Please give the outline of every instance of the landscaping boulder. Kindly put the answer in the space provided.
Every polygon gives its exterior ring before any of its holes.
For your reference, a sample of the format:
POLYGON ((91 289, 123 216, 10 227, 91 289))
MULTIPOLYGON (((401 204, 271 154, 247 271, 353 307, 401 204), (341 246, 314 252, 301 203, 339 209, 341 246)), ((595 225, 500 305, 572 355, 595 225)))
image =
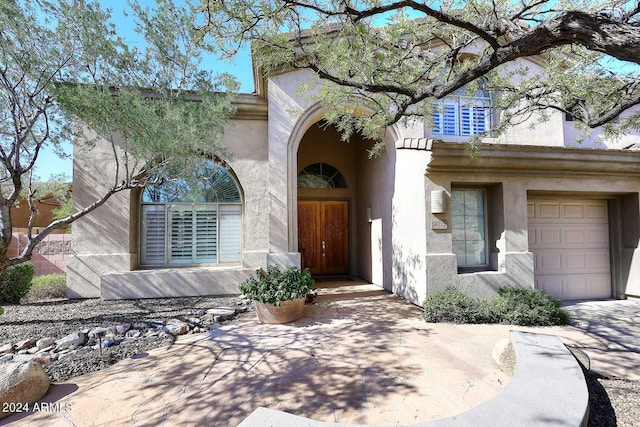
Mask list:
POLYGON ((49 347, 55 344, 55 338, 51 337, 45 337, 40 339, 36 342, 36 346, 38 350, 40 350, 44 348, 49 347))
POLYGON ((75 332, 60 339, 55 341, 55 343, 59 349, 64 349, 73 346, 80 346, 85 344, 87 340, 87 335, 83 332, 75 332))
POLYGON ((167 322, 167 325, 163 329, 163 331, 170 334, 175 336, 180 335, 186 334, 189 330, 189 326, 188 324, 177 319, 172 319, 167 322))
MULTIPOLYGON (((32 361, 20 362, 9 361, 0 363, 0 408, 10 409, 17 403, 23 404, 28 403, 30 404, 38 401, 47 393, 50 383, 48 377, 44 371, 40 364, 32 361)), ((4 418, 12 414, 4 410, 0 412, 0 419, 4 418)))

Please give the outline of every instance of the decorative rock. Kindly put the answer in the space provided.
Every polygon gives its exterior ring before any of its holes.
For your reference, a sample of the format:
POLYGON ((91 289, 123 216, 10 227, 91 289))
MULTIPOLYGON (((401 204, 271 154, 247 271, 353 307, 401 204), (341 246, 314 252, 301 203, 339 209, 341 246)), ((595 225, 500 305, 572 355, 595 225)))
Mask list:
POLYGON ((238 313, 238 314, 247 312, 247 307, 245 306, 240 306, 235 308, 236 313, 238 313))
MULTIPOLYGON (((5 362, 0 370, 0 408, 11 408, 10 403, 34 403, 43 397, 48 390, 50 383, 47 375, 40 364, 33 362, 5 362)), ((0 412, 0 419, 4 418, 12 414, 4 410, 0 412)))
POLYGON ((149 325, 148 324, 147 322, 137 322, 131 325, 131 329, 134 329, 143 330, 147 329, 149 325))
POLYGON ((14 347, 10 344, 5 344, 0 346, 0 355, 2 355, 6 353, 12 352, 13 348, 14 347))
POLYGON ((110 338, 106 339, 102 342, 102 348, 106 348, 111 347, 115 345, 115 340, 110 338))
POLYGON ((123 324, 116 326, 116 330, 119 335, 124 335, 131 327, 131 325, 129 324, 123 324))
POLYGON ((87 340, 87 335, 81 332, 75 332, 55 341, 56 345, 60 348, 67 348, 73 346, 84 345, 87 340))
POLYGON ((34 353, 37 355, 41 355, 54 349, 54 346, 50 346, 39 350, 36 352, 34 353))
POLYGON ((39 350, 46 347, 52 346, 55 342, 55 338, 51 337, 40 338, 36 343, 36 346, 39 350))
POLYGON ((208 313, 206 314, 205 314, 200 317, 201 321, 209 323, 213 321, 213 315, 208 313))
POLYGON ((218 307, 216 308, 209 309, 208 308, 207 313, 213 315, 214 317, 216 316, 220 316, 220 320, 227 320, 233 318, 236 314, 236 313, 235 309, 227 307, 218 307))
POLYGON ((205 310, 200 309, 198 310, 197 310, 195 315, 200 317, 201 316, 202 316, 206 313, 205 310))
POLYGON ((33 361, 39 357, 39 356, 32 354, 14 354, 13 358, 12 359, 13 362, 26 362, 33 361))
POLYGON ((151 320, 153 321, 149 321, 148 324, 149 327, 158 329, 163 327, 165 325, 164 321, 160 320, 151 320))
POLYGON ((105 336, 108 330, 107 328, 99 327, 95 328, 93 328, 89 333, 89 337, 94 338, 100 338, 105 336))
POLYGON ((189 325, 186 323, 178 319, 172 319, 168 321, 166 326, 161 329, 165 332, 175 336, 180 335, 186 334, 189 330, 189 325))
POLYGON ((49 363, 52 361, 52 358, 50 354, 45 354, 47 355, 39 355, 34 361, 41 365, 49 363))
POLYGON ((7 354, 6 354, 0 357, 0 362, 4 362, 11 361, 13 358, 15 356, 11 353, 7 354))
POLYGON ((16 351, 24 350, 29 348, 35 345, 37 340, 33 339, 26 339, 16 343, 14 347, 16 351))
POLYGON ((141 336, 141 332, 138 330, 130 330, 125 333, 126 337, 131 338, 137 338, 141 336))

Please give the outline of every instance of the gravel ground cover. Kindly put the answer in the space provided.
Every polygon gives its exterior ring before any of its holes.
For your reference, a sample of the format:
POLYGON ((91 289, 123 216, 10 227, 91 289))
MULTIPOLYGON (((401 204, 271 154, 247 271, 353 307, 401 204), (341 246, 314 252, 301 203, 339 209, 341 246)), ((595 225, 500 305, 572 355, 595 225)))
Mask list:
MULTIPOLYGON (((237 297, 193 297, 185 298, 106 301, 100 299, 45 301, 4 307, 6 312, 0 316, 0 344, 15 342, 28 338, 61 337, 79 330, 97 327, 107 327, 127 323, 134 325, 157 320, 176 318, 183 319, 194 316, 197 311, 221 306, 236 307, 241 300, 237 297)), ((640 426, 640 382, 603 377, 591 372, 586 373, 590 396, 590 409, 589 426, 640 426)), ((45 370, 53 382, 62 382, 72 377, 105 368, 127 357, 171 344, 174 339, 169 336, 152 340, 139 340, 104 349, 101 354, 97 350, 47 364, 45 370)))
MULTIPOLYGON (((5 312, 0 317, 0 344, 17 342, 24 339, 49 337, 60 338, 77 331, 101 327, 117 326, 121 324, 142 325, 155 320, 184 319, 195 316, 198 311, 218 307, 237 307, 240 297, 192 297, 187 298, 128 300, 105 301, 98 299, 45 301, 16 305, 4 306, 5 312)), ((63 382, 72 377, 106 368, 123 359, 156 348, 169 345, 176 339, 170 335, 165 335, 155 339, 140 339, 115 346, 98 350, 49 363, 43 366, 52 382, 63 382)))

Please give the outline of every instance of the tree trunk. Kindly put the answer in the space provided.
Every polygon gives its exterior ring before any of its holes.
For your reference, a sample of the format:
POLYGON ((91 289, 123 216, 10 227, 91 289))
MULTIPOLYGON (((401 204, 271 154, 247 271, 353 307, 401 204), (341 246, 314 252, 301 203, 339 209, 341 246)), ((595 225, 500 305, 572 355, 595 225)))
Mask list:
POLYGON ((0 202, 0 276, 7 266, 7 263, 9 246, 12 240, 12 222, 10 214, 10 206, 5 200, 4 203, 0 202))

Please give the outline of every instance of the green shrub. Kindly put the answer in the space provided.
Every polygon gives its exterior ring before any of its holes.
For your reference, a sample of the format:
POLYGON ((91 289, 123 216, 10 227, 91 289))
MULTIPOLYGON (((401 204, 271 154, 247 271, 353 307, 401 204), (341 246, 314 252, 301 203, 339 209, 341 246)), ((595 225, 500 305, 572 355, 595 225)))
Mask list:
POLYGON ((485 305, 480 301, 466 295, 452 287, 447 287, 446 289, 432 294, 427 297, 424 303, 424 317, 427 322, 468 323, 485 323, 489 320, 485 305))
POLYGON ((34 277, 32 280, 30 289, 24 298, 29 301, 53 299, 66 298, 66 275, 62 274, 50 274, 34 277))
POLYGON ((4 311, 4 310, 1 306, 0 308, 0 315, 2 315, 4 311))
POLYGON ((564 325, 569 323, 569 314, 561 308, 561 302, 537 289, 514 287, 507 287, 499 289, 497 297, 484 301, 467 296, 454 288, 449 287, 442 291, 431 294, 425 300, 423 318, 429 322, 470 323, 499 323, 532 326, 564 325))
POLYGON ((266 272, 261 269, 257 270, 254 276, 248 279, 240 285, 240 288, 247 298, 264 303, 269 303, 278 306, 284 301, 305 298, 309 293, 314 282, 308 269, 302 270, 296 267, 289 267, 283 270, 275 266, 269 266, 266 272))
POLYGON ((561 302, 540 290, 536 289, 517 287, 505 287, 498 290, 498 296, 491 300, 493 310, 501 320, 499 321, 503 323, 527 326, 539 326, 564 325, 569 323, 569 316, 567 311, 561 308, 561 302))
POLYGON ((0 302, 12 304, 17 304, 23 296, 27 294, 30 288, 34 272, 34 266, 30 263, 24 263, 8 267, 0 276, 0 302))

